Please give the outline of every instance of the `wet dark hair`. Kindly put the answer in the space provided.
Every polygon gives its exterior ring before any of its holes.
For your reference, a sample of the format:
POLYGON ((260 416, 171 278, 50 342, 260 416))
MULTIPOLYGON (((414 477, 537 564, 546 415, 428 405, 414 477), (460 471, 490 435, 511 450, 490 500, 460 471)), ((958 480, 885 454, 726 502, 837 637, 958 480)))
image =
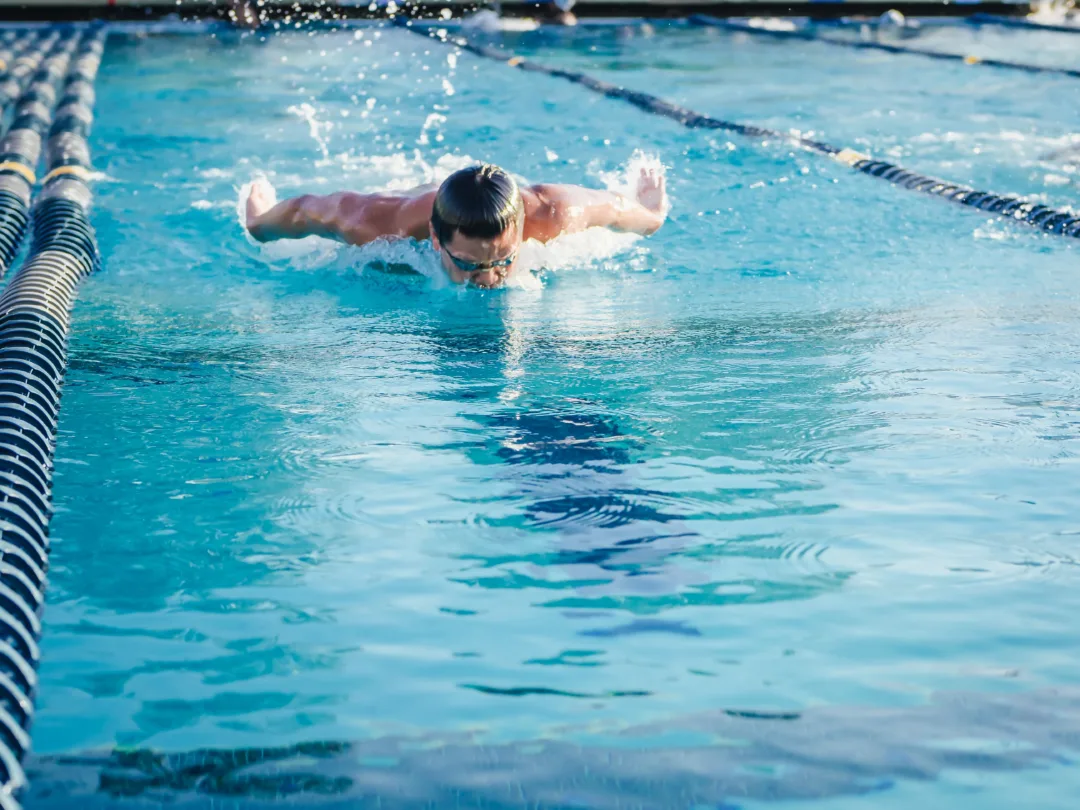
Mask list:
POLYGON ((502 234, 511 226, 519 223, 524 211, 524 205, 517 183, 506 171, 495 165, 482 164, 454 172, 442 183, 435 198, 431 219, 432 228, 439 241, 444 244, 450 243, 456 231, 469 238, 492 239, 502 234))

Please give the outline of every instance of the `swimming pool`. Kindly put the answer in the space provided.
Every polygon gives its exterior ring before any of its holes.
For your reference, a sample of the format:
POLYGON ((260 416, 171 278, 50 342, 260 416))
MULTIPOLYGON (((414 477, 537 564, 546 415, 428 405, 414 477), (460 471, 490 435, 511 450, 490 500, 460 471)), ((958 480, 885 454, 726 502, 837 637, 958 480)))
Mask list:
MULTIPOLYGON (((688 130, 554 79, 527 76, 395 29, 366 28, 266 37, 113 37, 97 83, 95 220, 106 270, 83 287, 75 317, 56 468, 54 541, 28 807, 218 806, 758 807, 783 798, 805 808, 1065 806, 1080 782, 1072 765, 1080 729, 1074 618, 1078 606, 1075 534, 1080 280, 1072 243, 884 185, 804 152, 688 130), (531 180, 616 184, 636 149, 668 164, 672 219, 650 240, 590 234, 530 255, 537 272, 507 291, 460 290, 439 282, 426 247, 260 249, 245 240, 235 215, 237 187, 263 170, 282 193, 413 185, 479 158, 499 162, 531 180)), ((1076 198, 1077 166, 1039 158, 1071 143, 1073 81, 682 28, 623 26, 507 36, 495 42, 723 117, 822 135, 942 177, 1067 205, 1076 198)), ((928 34, 941 47, 1077 67, 1070 36, 956 27, 928 34)))

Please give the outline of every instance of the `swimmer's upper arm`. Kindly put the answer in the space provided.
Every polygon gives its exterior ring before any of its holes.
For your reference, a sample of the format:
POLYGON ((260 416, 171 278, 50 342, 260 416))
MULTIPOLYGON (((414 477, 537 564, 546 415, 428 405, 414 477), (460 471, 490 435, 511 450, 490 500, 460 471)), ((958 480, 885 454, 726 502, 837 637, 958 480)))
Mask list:
POLYGON ((431 204, 429 199, 424 214, 424 200, 432 195, 425 194, 418 197, 407 197, 349 192, 340 192, 328 195, 304 195, 284 201, 258 217, 248 227, 255 238, 262 241, 284 238, 301 238, 314 235, 332 239, 355 245, 363 245, 382 237, 426 237, 431 204))
POLYGON ((365 238, 362 213, 366 203, 365 196, 348 192, 342 192, 323 196, 307 194, 285 200, 249 220, 248 228, 253 237, 259 241, 270 241, 280 239, 295 239, 316 236, 349 242, 365 238))
POLYGON ((553 238, 563 233, 572 233, 592 227, 604 227, 616 230, 647 234, 652 233, 659 228, 663 220, 636 201, 614 192, 562 184, 539 184, 531 188, 540 204, 538 212, 553 232, 547 239, 553 238))

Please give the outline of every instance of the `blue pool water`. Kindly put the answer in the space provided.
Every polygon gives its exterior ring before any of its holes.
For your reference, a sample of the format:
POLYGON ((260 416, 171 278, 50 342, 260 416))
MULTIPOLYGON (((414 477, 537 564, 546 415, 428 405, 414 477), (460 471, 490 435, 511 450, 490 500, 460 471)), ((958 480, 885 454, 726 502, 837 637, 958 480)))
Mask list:
MULTIPOLYGON (((99 171, 94 216, 106 270, 85 284, 76 313, 56 468, 54 542, 29 807, 227 806, 440 807, 760 807, 784 798, 804 808, 1068 807, 1079 786, 1080 686, 1077 671, 1080 408, 1080 255, 1070 242, 901 190, 792 148, 688 130, 553 78, 529 76, 394 29, 253 37, 114 37, 101 70, 93 150, 99 171), (673 206, 669 224, 649 241, 593 233, 529 254, 535 271, 508 291, 455 290, 430 274, 431 251, 412 245, 334 251, 317 244, 263 248, 247 242, 235 218, 238 187, 263 171, 282 194, 409 186, 483 158, 533 180, 616 184, 637 149, 666 163, 673 206)), ((958 182, 1075 205, 1079 164, 1041 158, 1075 140, 1074 80, 679 28, 609 27, 505 36, 505 46, 730 119, 807 132, 958 182)), ((930 31, 925 44, 961 52, 1079 67, 1069 36, 959 28, 930 31)))

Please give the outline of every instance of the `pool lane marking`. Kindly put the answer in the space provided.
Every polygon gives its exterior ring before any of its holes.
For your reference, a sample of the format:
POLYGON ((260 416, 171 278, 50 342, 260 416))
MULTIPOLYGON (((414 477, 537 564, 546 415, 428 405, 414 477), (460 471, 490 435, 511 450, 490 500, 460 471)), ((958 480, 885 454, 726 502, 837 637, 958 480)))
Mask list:
POLYGON ((885 161, 875 160, 868 155, 850 148, 842 148, 795 133, 786 133, 762 127, 717 119, 677 105, 649 94, 610 84, 583 73, 545 66, 499 49, 475 44, 463 38, 448 36, 444 29, 422 30, 407 21, 398 25, 418 34, 462 49, 475 55, 501 62, 516 69, 558 77, 587 88, 607 97, 624 101, 647 112, 669 118, 689 128, 731 131, 751 138, 778 139, 826 156, 858 172, 887 181, 900 187, 994 214, 1057 235, 1080 238, 1080 214, 1072 211, 1059 210, 1014 196, 999 195, 924 175, 885 161))
POLYGON ((1042 73, 1080 78, 1080 70, 1075 69, 1036 65, 968 55, 942 52, 926 49, 876 42, 837 39, 830 37, 819 36, 805 29, 793 30, 774 30, 704 15, 693 15, 688 18, 690 24, 779 39, 797 39, 862 50, 874 50, 897 54, 918 55, 938 60, 958 62, 969 65, 982 65, 1033 73, 1042 73))
POLYGON ((32 187, 36 182, 36 176, 34 170, 21 162, 13 161, 0 162, 0 174, 7 173, 14 173, 23 177, 32 187))
MULTIPOLYGON (((84 182, 88 183, 92 178, 92 173, 81 165, 71 165, 62 165, 55 168, 48 172, 42 179, 43 186, 57 178, 66 175, 71 175, 84 182)), ((0 164, 0 170, 4 167, 0 164)))

